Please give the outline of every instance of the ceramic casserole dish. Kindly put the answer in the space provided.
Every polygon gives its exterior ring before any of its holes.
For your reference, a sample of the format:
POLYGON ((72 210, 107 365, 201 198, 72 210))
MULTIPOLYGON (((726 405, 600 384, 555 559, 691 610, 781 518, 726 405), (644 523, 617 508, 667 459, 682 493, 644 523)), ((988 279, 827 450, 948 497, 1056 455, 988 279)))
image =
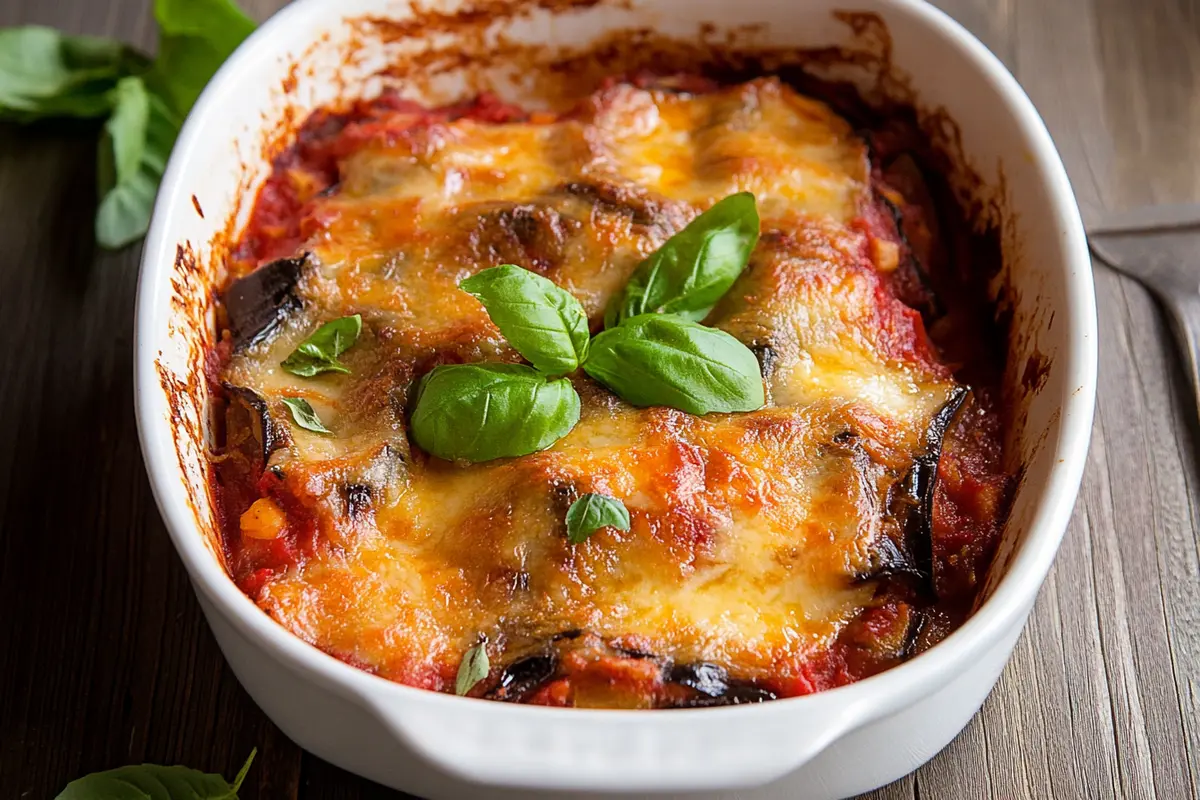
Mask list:
POLYGON ((912 771, 944 747, 978 710, 1010 656, 1067 525, 1084 467, 1095 395, 1097 344, 1091 268, 1079 215, 1062 163, 1035 108, 1002 64, 956 22, 920 0, 860 0, 849 14, 836 0, 775 1, 655 0, 474 3, 456 0, 414 5, 396 0, 297 1, 266 22, 217 73, 186 122, 163 180, 143 258, 137 302, 136 401, 141 441, 156 499, 220 648, 249 694, 290 738, 323 759, 380 783, 425 797, 514 797, 666 792, 702 796, 734 791, 740 797, 834 798, 871 790, 912 771), (361 671, 304 643, 264 614, 230 579, 223 565, 209 483, 209 410, 204 363, 214 335, 213 301, 226 257, 276 153, 311 110, 397 86, 418 99, 446 103, 486 88, 518 101, 533 100, 535 62, 603 65, 622 37, 646 48, 671 39, 682 51, 718 54, 802 52, 826 54, 813 66, 830 79, 856 83, 866 96, 891 96, 921 108, 921 121, 949 150, 963 200, 1001 233, 1003 264, 991 287, 1011 332, 1005 381, 1016 405, 1005 443, 1019 477, 1007 526, 974 614, 941 644, 881 674, 815 694, 753 705, 664 711, 560 709, 486 702, 402 686, 361 671))

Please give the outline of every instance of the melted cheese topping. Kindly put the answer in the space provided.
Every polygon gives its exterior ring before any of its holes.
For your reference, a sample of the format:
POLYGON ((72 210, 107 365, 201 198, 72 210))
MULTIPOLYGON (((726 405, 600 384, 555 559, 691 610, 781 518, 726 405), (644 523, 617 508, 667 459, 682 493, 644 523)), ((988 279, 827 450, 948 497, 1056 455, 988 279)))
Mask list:
POLYGON ((506 653, 519 654, 562 631, 584 629, 608 639, 631 637, 675 661, 712 661, 747 679, 793 674, 869 604, 877 589, 868 576, 880 541, 898 534, 888 511, 889 492, 925 447, 924 432, 954 385, 929 354, 918 318, 885 290, 866 235, 850 224, 870 200, 866 145, 827 107, 766 78, 701 96, 620 85, 601 91, 573 113, 546 123, 485 124, 465 119, 401 129, 344 158, 338 191, 314 201, 307 224, 310 265, 300 288, 305 307, 268 341, 234 356, 222 377, 265 398, 287 444, 270 455, 294 519, 311 520, 316 543, 308 557, 269 577, 255 599, 281 623, 314 644, 398 681, 446 689, 463 652, 484 634, 506 653), (770 403, 760 412, 699 418, 666 408, 632 409, 581 373, 573 378, 584 402, 581 422, 569 435, 542 453, 477 465, 448 464, 413 451, 405 435, 406 410, 414 380, 445 361, 517 360, 476 300, 456 287, 468 275, 500 263, 517 263, 551 278, 582 300, 596 330, 605 307, 640 261, 705 208, 740 189, 756 193, 764 234, 747 270, 707 321, 745 341, 762 359, 770 403), (355 312, 364 315, 364 334, 343 359, 353 374, 298 378, 277 365, 323 321, 355 312), (632 514, 629 533, 605 529, 574 547, 566 542, 564 515, 572 498, 597 491, 621 498, 632 514), (278 397, 306 397, 335 436, 320 436, 289 425, 278 397), (369 509, 352 509, 347 487, 369 487, 369 509))

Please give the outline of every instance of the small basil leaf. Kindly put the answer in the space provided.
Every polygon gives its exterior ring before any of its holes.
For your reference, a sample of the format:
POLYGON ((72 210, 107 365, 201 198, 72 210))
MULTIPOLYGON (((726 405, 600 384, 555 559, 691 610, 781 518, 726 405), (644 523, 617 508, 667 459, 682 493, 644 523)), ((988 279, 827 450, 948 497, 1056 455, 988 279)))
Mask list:
POLYGON ((237 793, 256 754, 254 749, 233 782, 228 784, 221 775, 209 774, 181 766, 161 766, 149 764, 128 766, 88 775, 71 782, 56 796, 55 800, 175 800, 237 800, 237 793))
POLYGON ((237 47, 255 29, 255 24, 230 0, 154 0, 154 13, 159 26, 159 50, 153 66, 146 75, 149 86, 181 117, 185 116, 211 77, 237 47))
POLYGON ((575 371, 585 359, 589 340, 588 320, 582 306, 575 297, 549 280, 530 271, 514 265, 503 265, 483 270, 458 285, 482 302, 493 322, 512 346, 539 371, 553 377, 575 371))
POLYGON ((474 462, 524 455, 547 448, 568 433, 578 421, 580 414, 580 399, 570 381, 564 378, 549 380, 528 366, 513 364, 439 365, 422 379, 410 424, 415 442, 428 453, 449 460, 461 459, 474 462))
POLYGON ((490 671, 490 664, 486 648, 487 641, 485 639, 467 651, 464 655, 457 674, 455 688, 456 694, 460 696, 465 695, 480 681, 486 678, 490 671))
POLYGON ((337 357, 347 350, 355 343, 361 332, 362 323, 360 314, 335 319, 324 324, 298 346, 280 365, 286 370, 301 377, 312 377, 320 373, 331 371, 349 374, 350 370, 338 361, 337 357))
POLYGON ((616 297, 606 313, 605 327, 613 328, 625 319, 645 313, 677 314, 694 321, 702 320, 715 304, 731 287, 746 265, 758 239, 760 223, 753 194, 742 192, 726 197, 698 216, 640 264, 621 294, 616 297))
POLYGON ((698 415, 716 412, 752 411, 762 407, 765 401, 763 382, 758 362, 750 350, 730 334, 673 316, 648 314, 628 319, 618 327, 603 332, 593 339, 589 357, 583 368, 587 373, 635 406, 665 405, 698 415))
POLYGON ((602 527, 608 526, 627 532, 630 528, 630 514, 621 501, 606 495, 589 493, 583 495, 572 503, 566 514, 567 536, 568 541, 573 544, 580 544, 602 527))
POLYGON ((299 398, 283 397, 282 401, 288 408, 295 423, 302 428, 316 433, 331 434, 330 430, 325 427, 308 401, 299 398))
POLYGON ((99 146, 97 173, 101 198, 95 221, 96 237, 101 246, 112 249, 121 247, 144 235, 148 227, 156 192, 179 128, 178 121, 162 101, 148 92, 141 78, 130 77, 121 79, 112 93, 113 112, 105 125, 99 146))
POLYGON ((0 29, 0 117, 25 122, 48 117, 97 117, 108 113, 112 105, 108 93, 120 78, 145 68, 147 59, 118 41, 86 36, 67 36, 52 28, 37 26, 0 29))

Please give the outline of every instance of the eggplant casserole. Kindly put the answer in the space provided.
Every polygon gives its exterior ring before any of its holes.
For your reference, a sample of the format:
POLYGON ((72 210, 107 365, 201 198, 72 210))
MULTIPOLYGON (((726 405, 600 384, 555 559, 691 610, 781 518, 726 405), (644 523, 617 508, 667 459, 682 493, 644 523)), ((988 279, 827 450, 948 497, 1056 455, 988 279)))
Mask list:
POLYGON ((1003 526, 1014 479, 1002 467, 1004 345, 982 288, 986 262, 1000 258, 994 238, 982 248, 934 168, 912 117, 850 120, 835 91, 822 102, 778 77, 641 76, 610 80, 564 114, 527 112, 487 95, 454 106, 426 108, 392 93, 312 115, 277 159, 230 260, 207 377, 218 403, 213 479, 228 570, 241 589, 291 633, 349 664, 403 684, 490 699, 561 706, 675 708, 752 702, 810 693, 872 675, 936 645, 969 614, 1003 526))

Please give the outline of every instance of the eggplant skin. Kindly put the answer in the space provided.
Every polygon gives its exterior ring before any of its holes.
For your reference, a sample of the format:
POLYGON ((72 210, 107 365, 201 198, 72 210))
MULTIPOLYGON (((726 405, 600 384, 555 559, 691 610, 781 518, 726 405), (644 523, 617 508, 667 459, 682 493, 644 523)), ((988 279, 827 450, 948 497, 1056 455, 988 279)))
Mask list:
POLYGON ((708 661, 673 665, 666 675, 667 681, 691 689, 693 693, 681 698, 672 699, 664 708, 692 708, 734 705, 763 702, 776 699, 777 695, 750 682, 731 679, 725 668, 708 661))
MULTIPOLYGON (((659 703, 659 708, 692 708, 721 706, 763 702, 776 699, 776 694, 748 682, 731 679, 723 666, 707 662, 675 664, 645 652, 630 656, 622 654, 620 658, 648 658, 662 663, 664 682, 684 687, 689 691, 683 696, 676 694, 659 703)), ((518 659, 504 669, 495 685, 486 695, 487 699, 523 703, 539 688, 560 675, 560 656, 555 642, 571 642, 575 639, 553 637, 547 649, 518 659)))
POLYGON ((925 452, 915 458, 912 466, 891 497, 890 510, 897 519, 903 520, 907 549, 912 555, 917 574, 924 578, 930 592, 934 592, 933 581, 933 509, 938 470, 944 438, 955 416, 971 391, 963 386, 955 386, 947 400, 934 416, 925 433, 925 452))
POLYGON ((715 707, 765 702, 777 699, 777 695, 767 690, 748 684, 738 684, 729 687, 728 691, 720 695, 714 696, 701 694, 678 701, 663 708, 694 708, 715 707))
MULTIPOLYGON (((867 567, 853 577, 855 583, 898 577, 908 578, 930 593, 934 593, 932 544, 933 528, 933 505, 943 441, 951 423, 971 391, 965 387, 957 385, 930 421, 924 435, 924 451, 917 455, 903 477, 889 488, 886 501, 887 517, 896 522, 895 533, 882 535, 877 542, 867 567)), ((872 463, 851 431, 835 435, 835 443, 853 452, 855 467, 862 476, 872 463)))
POLYGON ((302 302, 296 290, 307 259, 307 254, 298 257, 282 259, 266 264, 232 283, 224 295, 224 303, 229 322, 229 328, 235 349, 240 350, 264 340, 290 315, 301 308, 302 302))
POLYGON ((258 455, 264 469, 274 450, 286 443, 287 433, 276 427, 270 415, 267 402, 252 389, 225 383, 223 387, 229 396, 229 403, 226 409, 227 425, 228 429, 236 429, 242 426, 237 420, 237 415, 244 414, 250 419, 250 428, 260 448, 258 455))
POLYGON ((514 702, 519 702, 556 675, 559 661, 557 653, 547 651, 518 659, 504 669, 496 686, 486 695, 490 699, 514 702))

